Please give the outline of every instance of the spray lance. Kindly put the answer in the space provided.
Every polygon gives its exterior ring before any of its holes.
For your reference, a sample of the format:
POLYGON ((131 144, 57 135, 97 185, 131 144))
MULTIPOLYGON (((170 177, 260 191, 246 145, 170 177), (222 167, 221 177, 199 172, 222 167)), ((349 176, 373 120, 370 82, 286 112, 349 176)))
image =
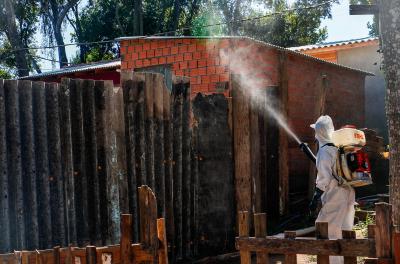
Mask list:
POLYGON ((299 145, 300 148, 311 161, 315 164, 316 164, 316 158, 315 156, 309 147, 307 143, 303 142, 302 141, 299 145))

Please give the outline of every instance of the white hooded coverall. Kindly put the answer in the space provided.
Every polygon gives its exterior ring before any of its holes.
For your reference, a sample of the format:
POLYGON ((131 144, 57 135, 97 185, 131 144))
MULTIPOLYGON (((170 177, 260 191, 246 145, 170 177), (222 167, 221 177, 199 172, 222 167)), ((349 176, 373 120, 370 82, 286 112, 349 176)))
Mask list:
MULTIPOLYGON (((332 143, 332 136, 334 129, 332 119, 328 116, 322 116, 311 126, 315 131, 315 136, 319 144, 319 149, 316 158, 316 165, 318 172, 316 182, 316 187, 325 192, 321 195, 322 207, 316 220, 318 222, 328 222, 329 239, 338 239, 342 238, 342 230, 352 230, 354 221, 354 217, 355 211, 354 207, 355 201, 355 193, 353 188, 349 186, 338 186, 338 182, 332 174, 336 174, 336 162, 338 149, 333 146, 326 146, 327 143, 332 143)), ((330 257, 330 263, 343 263, 343 257, 330 257)))

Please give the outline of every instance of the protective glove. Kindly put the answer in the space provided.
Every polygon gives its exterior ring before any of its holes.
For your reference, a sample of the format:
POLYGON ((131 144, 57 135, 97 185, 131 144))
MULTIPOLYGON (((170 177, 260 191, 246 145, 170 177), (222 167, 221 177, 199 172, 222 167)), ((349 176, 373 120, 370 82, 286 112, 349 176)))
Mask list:
POLYGON ((321 197, 324 192, 318 188, 315 188, 314 194, 312 199, 309 205, 309 208, 311 212, 313 212, 317 209, 318 205, 321 200, 321 197))

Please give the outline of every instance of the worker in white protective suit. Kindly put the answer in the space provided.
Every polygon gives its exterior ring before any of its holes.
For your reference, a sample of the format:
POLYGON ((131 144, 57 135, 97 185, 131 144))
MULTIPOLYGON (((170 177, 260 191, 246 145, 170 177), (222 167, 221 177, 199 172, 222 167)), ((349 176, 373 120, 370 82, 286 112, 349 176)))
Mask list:
MULTIPOLYGON (((328 222, 329 239, 338 239, 342 238, 342 230, 352 230, 354 222, 354 217, 355 211, 354 207, 355 203, 355 191, 351 186, 345 185, 339 185, 338 178, 336 172, 336 162, 338 149, 332 144, 332 136, 334 129, 332 119, 326 115, 318 118, 315 124, 310 125, 315 131, 315 136, 319 145, 319 149, 316 158, 317 175, 315 193, 312 201, 310 204, 310 210, 315 211, 319 200, 322 202, 322 207, 316 220, 318 222, 328 222)), ((343 257, 330 257, 330 263, 343 263, 343 257)))

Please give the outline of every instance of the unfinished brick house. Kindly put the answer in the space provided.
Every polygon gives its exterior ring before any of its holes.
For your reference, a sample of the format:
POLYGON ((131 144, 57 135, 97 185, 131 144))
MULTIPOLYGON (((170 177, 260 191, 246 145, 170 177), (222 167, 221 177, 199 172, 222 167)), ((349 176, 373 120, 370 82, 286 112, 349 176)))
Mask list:
MULTIPOLYGON (((311 143, 314 141, 313 132, 308 125, 314 122, 320 114, 328 114, 332 116, 336 127, 340 127, 347 124, 353 124, 359 127, 364 127, 364 86, 365 76, 370 73, 325 61, 303 54, 244 37, 206 37, 202 38, 188 37, 125 37, 119 39, 121 48, 121 70, 145 71, 155 69, 157 71, 170 72, 174 75, 190 77, 192 98, 199 92, 204 94, 221 93, 228 97, 232 96, 231 76, 244 74, 256 89, 274 88, 281 102, 280 108, 287 117, 289 124, 301 140, 311 143)), ((281 147, 278 151, 279 174, 278 185, 280 192, 279 197, 268 199, 261 197, 250 199, 236 196, 239 209, 250 209, 254 202, 260 210, 266 206, 256 200, 270 200, 277 204, 275 210, 283 213, 288 210, 289 193, 306 193, 309 185, 310 163, 299 150, 296 142, 284 136, 279 136, 279 140, 274 141, 281 147)), ((250 176, 250 171, 238 171, 235 164, 236 184, 247 180, 238 178, 244 172, 250 176)), ((242 162, 237 161, 238 153, 242 151, 235 148, 235 163, 242 162)), ((240 186, 241 190, 250 189, 251 183, 244 186, 240 186)), ((262 171, 257 174, 262 178, 268 176, 262 171)), ((248 150, 247 156, 252 157, 254 150, 248 150)))

